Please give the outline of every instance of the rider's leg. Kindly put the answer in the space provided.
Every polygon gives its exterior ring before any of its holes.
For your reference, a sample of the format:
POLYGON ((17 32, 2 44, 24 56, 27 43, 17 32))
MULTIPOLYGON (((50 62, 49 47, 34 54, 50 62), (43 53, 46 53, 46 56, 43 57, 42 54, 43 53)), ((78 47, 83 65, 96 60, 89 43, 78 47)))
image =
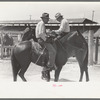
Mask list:
POLYGON ((49 57, 48 66, 49 67, 51 68, 55 66, 55 62, 56 52, 55 48, 50 44, 49 43, 45 43, 47 49, 49 53, 49 57))
MULTIPOLYGON (((46 49, 48 50, 49 54, 49 60, 47 66, 43 68, 42 73, 42 79, 44 79, 48 81, 50 80, 50 76, 48 75, 48 71, 51 71, 54 67, 55 71, 57 68, 55 68, 55 61, 56 51, 54 47, 50 44, 49 43, 45 43, 46 49)), ((50 74, 50 73, 49 72, 49 74, 50 74)))

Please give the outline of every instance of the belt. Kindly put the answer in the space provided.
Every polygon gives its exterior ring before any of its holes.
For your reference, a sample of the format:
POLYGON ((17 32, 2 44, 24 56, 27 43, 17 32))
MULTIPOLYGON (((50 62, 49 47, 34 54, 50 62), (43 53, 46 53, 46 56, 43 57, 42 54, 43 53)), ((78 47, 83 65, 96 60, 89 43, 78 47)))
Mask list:
POLYGON ((37 40, 39 39, 43 39, 41 38, 37 38, 37 40))

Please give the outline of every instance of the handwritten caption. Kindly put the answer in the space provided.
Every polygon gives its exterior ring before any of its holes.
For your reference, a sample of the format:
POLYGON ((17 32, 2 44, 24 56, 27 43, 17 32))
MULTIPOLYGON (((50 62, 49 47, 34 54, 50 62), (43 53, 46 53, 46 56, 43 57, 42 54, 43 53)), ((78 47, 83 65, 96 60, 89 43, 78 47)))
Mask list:
POLYGON ((64 85, 60 85, 54 84, 51 86, 56 87, 62 87, 64 85))

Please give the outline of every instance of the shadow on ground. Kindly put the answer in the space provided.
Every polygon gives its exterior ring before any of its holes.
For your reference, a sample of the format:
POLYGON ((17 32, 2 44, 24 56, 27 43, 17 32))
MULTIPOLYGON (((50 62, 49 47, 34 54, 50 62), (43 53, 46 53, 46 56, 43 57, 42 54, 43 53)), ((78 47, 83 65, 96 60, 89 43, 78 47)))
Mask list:
MULTIPOLYGON (((67 79, 61 78, 61 80, 60 78, 58 82, 75 82, 77 81, 67 79)), ((50 81, 54 81, 54 79, 52 77, 50 81)))

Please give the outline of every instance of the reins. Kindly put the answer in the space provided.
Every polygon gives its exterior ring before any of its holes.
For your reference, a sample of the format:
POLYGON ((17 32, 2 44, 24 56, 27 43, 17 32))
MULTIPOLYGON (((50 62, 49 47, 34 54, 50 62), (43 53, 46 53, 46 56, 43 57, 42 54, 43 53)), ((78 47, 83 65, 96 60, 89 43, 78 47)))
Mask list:
POLYGON ((45 46, 43 50, 42 51, 42 52, 37 59, 35 63, 36 64, 37 64, 40 58, 43 54, 46 48, 45 46))

